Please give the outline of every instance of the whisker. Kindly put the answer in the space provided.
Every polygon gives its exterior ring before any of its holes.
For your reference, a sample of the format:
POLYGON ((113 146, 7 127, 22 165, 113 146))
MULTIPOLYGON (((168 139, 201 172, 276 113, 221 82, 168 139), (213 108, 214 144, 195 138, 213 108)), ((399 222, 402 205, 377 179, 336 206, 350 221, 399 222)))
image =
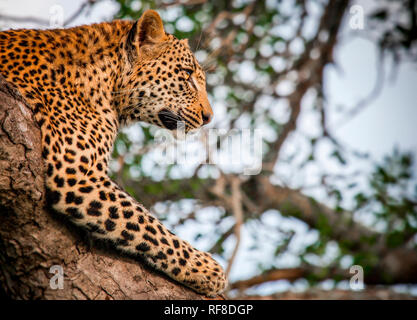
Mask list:
POLYGON ((132 89, 125 89, 118 91, 113 91, 110 93, 114 94, 117 93, 121 93, 133 91, 140 89, 138 88, 134 88, 132 89))
POLYGON ((126 106, 126 107, 123 108, 123 112, 125 112, 129 111, 138 107, 142 107, 144 105, 140 102, 136 103, 134 103, 126 106))
POLYGON ((169 111, 161 110, 159 113, 166 115, 176 116, 180 116, 179 115, 173 112, 169 111))
POLYGON ((199 39, 197 45, 196 49, 195 50, 196 52, 199 48, 199 44, 200 45, 203 33, 203 30, 201 30, 199 39))
POLYGON ((112 97, 117 97, 126 96, 131 93, 135 91, 137 91, 141 89, 139 88, 136 88, 132 89, 128 89, 120 91, 115 91, 110 93, 114 96, 112 97))
POLYGON ((170 120, 177 121, 177 122, 182 120, 182 118, 178 118, 172 117, 167 116, 166 118, 170 120))
MULTIPOLYGON (((145 88, 139 87, 131 89, 126 89, 118 91, 113 91, 111 92, 114 98, 123 97, 121 96, 125 96, 129 95, 126 93, 130 93, 136 91, 142 90, 151 92, 156 86, 156 85, 149 88, 143 89, 145 88)), ((148 96, 144 96, 140 98, 149 98, 148 96)))

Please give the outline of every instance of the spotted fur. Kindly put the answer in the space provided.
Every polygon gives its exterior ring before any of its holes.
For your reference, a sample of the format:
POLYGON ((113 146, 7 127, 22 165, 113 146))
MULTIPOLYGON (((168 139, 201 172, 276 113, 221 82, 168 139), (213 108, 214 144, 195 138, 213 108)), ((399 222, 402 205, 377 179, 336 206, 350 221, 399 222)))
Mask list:
POLYGON ((9 81, 15 84, 34 109, 35 117, 42 131, 42 155, 46 162, 46 181, 48 193, 48 204, 75 224, 87 229, 94 237, 109 241, 119 250, 130 255, 138 255, 157 269, 198 292, 213 296, 224 290, 226 282, 223 270, 209 254, 199 251, 169 231, 139 203, 112 181, 107 174, 108 162, 119 127, 135 121, 144 121, 174 130, 179 121, 184 122, 186 131, 196 129, 209 122, 212 115, 205 88, 205 75, 189 48, 188 43, 164 32, 161 19, 155 11, 147 10, 137 22, 118 21, 58 30, 11 30, 0 33, 0 73, 9 81))

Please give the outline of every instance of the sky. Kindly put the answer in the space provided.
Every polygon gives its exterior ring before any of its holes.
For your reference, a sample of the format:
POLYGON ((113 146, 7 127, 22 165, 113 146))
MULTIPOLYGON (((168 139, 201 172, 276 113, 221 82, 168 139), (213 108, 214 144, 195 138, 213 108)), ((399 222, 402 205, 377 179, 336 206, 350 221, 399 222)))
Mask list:
MULTIPOLYGON (((377 158, 388 152, 396 145, 406 149, 417 151, 417 89, 417 66, 410 63, 399 64, 395 80, 390 79, 390 73, 393 62, 388 60, 385 64, 385 87, 375 100, 368 104, 360 114, 346 123, 342 121, 334 121, 335 125, 333 130, 339 138, 350 146, 354 146, 361 151, 369 152, 377 158)), ((376 46, 368 40, 357 38, 338 45, 335 54, 335 58, 338 68, 330 68, 326 70, 327 82, 326 90, 329 94, 329 102, 334 105, 343 104, 349 106, 354 106, 372 91, 378 76, 376 68, 377 52, 376 46)))
MULTIPOLYGON (((379 160, 383 155, 392 151, 395 145, 404 150, 417 151, 417 66, 412 64, 402 64, 398 66, 394 82, 389 75, 394 63, 388 59, 384 64, 386 70, 384 90, 356 116, 347 122, 330 109, 330 127, 334 135, 345 145, 356 150, 369 153, 372 159, 379 160)), ((335 50, 335 65, 326 67, 325 72, 325 88, 330 106, 342 105, 346 107, 354 106, 371 92, 379 75, 377 71, 377 48, 373 43, 360 37, 350 37, 351 31, 347 18, 342 31, 342 37, 335 50)), ((69 17, 82 4, 83 0, 62 1, 52 0, 37 1, 29 0, 0 1, 0 14, 7 14, 17 16, 33 16, 49 19, 53 6, 59 4, 63 9, 64 18, 69 17)), ((241 247, 235 264, 245 263, 246 268, 233 268, 231 275, 231 280, 246 278, 254 274, 259 266, 255 262, 261 260, 263 255, 272 253, 274 248, 269 248, 266 241, 263 251, 254 252, 247 249, 253 245, 250 237, 243 237, 241 247)), ((301 224, 295 224, 274 214, 263 215, 264 224, 272 228, 276 225, 287 226, 289 230, 296 229, 300 235, 293 246, 292 254, 283 257, 281 267, 296 265, 296 252, 303 244, 314 241, 316 235, 301 224)), ((75 20, 71 25, 85 24, 109 20, 117 10, 117 5, 109 1, 98 2, 93 11, 75 20)), ((303 132, 315 131, 315 121, 308 112, 303 112, 299 120, 298 127, 303 132)), ((264 286, 262 293, 288 289, 288 283, 281 282, 264 286)), ((176 232, 193 243, 193 234, 187 233, 187 229, 196 227, 186 224, 176 232)), ((202 224, 197 227, 204 233, 214 232, 205 219, 211 219, 202 214, 202 224)), ((0 27, 8 26, 21 27, 35 27, 29 24, 24 25, 0 22, 0 27)), ((257 229, 258 225, 248 225, 244 231, 248 233, 257 229)), ((306 284, 297 281, 292 288, 303 288, 306 284)), ((226 250, 232 250, 233 240, 226 244, 226 250)), ((223 227, 230 226, 234 221, 224 221, 223 227)), ((199 247, 208 248, 208 243, 202 243, 199 247)), ((364 4, 367 9, 366 1, 359 2, 364 4)))

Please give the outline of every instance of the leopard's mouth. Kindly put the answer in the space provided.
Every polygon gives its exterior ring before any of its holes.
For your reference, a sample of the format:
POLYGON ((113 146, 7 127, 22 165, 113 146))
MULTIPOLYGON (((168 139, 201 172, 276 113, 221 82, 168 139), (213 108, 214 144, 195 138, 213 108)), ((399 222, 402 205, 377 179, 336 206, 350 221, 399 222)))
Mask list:
POLYGON ((174 130, 178 128, 182 127, 185 125, 184 120, 182 117, 174 113, 167 109, 162 109, 162 110, 158 112, 158 117, 160 121, 165 128, 169 130, 174 130))

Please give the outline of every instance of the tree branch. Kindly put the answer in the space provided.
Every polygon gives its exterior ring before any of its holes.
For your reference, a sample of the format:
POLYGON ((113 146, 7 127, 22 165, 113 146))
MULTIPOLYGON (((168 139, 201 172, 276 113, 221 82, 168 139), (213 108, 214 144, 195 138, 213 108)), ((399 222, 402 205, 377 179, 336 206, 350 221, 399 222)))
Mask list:
POLYGON ((235 219, 234 232, 236 240, 235 246, 233 250, 232 254, 228 262, 228 265, 225 273, 227 278, 230 273, 232 266, 240 245, 241 235, 240 231, 243 221, 242 200, 240 186, 240 181, 238 177, 234 177, 231 181, 231 188, 232 192, 231 199, 231 204, 233 212, 235 219))

